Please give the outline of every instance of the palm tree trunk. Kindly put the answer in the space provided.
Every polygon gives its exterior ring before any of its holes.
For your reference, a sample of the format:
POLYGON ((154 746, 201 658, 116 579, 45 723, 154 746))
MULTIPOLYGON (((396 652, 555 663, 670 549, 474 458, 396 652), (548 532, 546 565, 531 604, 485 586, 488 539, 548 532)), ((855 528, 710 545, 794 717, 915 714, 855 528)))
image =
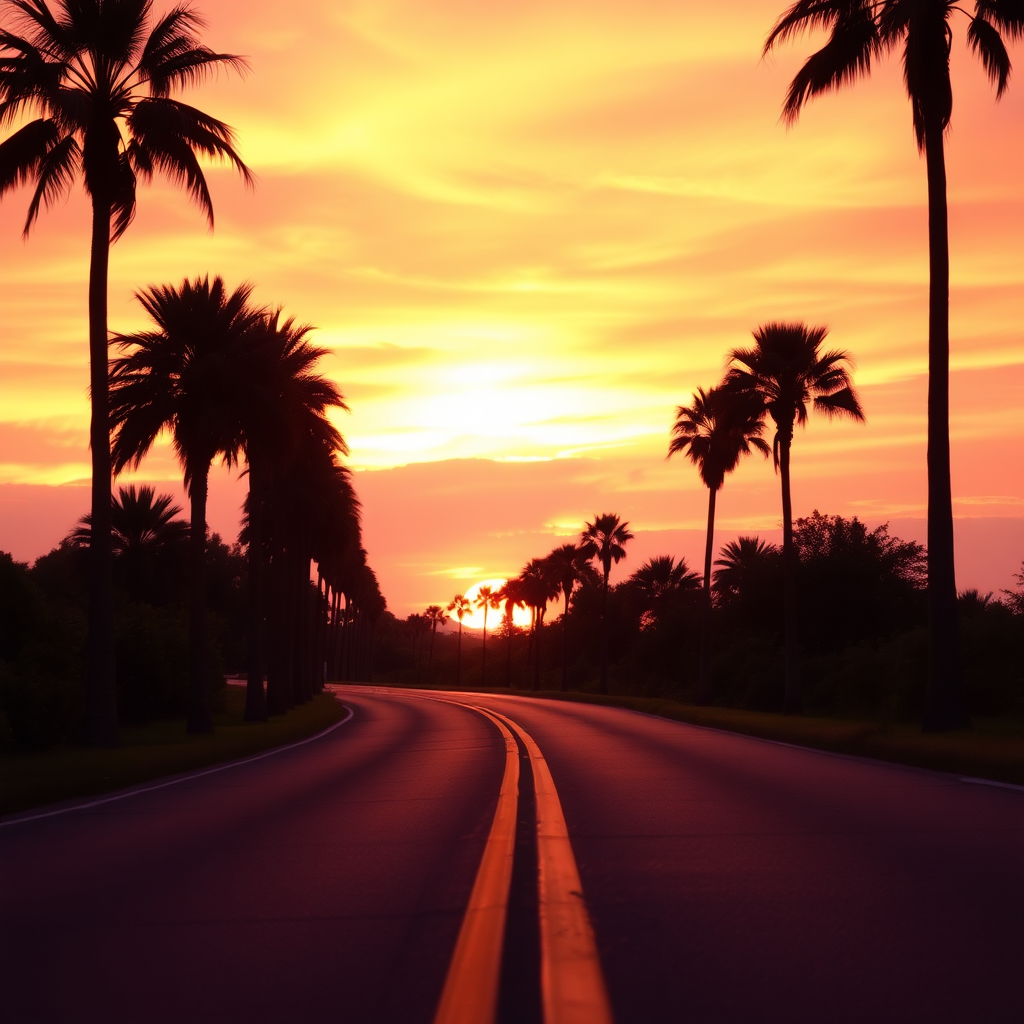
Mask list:
POLYGON ((88 295, 91 408, 90 439, 92 470, 91 495, 91 529, 89 553, 88 652, 87 686, 83 734, 86 745, 113 748, 120 744, 115 679, 115 662, 111 525, 111 466, 109 434, 107 295, 111 213, 109 200, 93 195, 90 271, 88 295))
POLYGON ((605 695, 609 694, 608 683, 608 654, 607 621, 608 588, 609 570, 605 569, 603 580, 600 647, 600 693, 605 695))
POLYGON ((213 729, 208 693, 208 649, 206 593, 206 514, 208 487, 209 460, 204 459, 199 471, 193 475, 190 485, 191 513, 190 535, 189 682, 187 717, 187 733, 192 734, 212 733, 213 729))
POLYGON ((562 673, 561 688, 562 692, 567 692, 568 688, 567 677, 568 626, 568 612, 570 596, 570 591, 563 588, 564 600, 562 642, 562 673))
POLYGON ((714 528, 717 488, 709 488, 709 501, 705 556, 701 629, 700 663, 698 693, 698 704, 707 705, 712 702, 713 696, 711 673, 711 615, 712 609, 711 592, 712 565, 714 545, 714 528))
POLYGON ((506 664, 506 687, 512 689, 512 650, 513 628, 512 616, 508 616, 506 621, 508 630, 506 664))
POLYGON ((434 640, 436 633, 437 623, 434 619, 431 624, 431 634, 428 661, 428 685, 433 682, 432 664, 434 647, 434 640))
POLYGON ((783 517, 783 550, 782 554, 783 574, 785 689, 783 707, 783 714, 798 714, 801 710, 801 698, 797 611, 796 555, 793 543, 791 491, 790 486, 790 456, 792 433, 792 424, 787 431, 783 430, 780 442, 780 458, 779 463, 782 491, 783 517))
POLYGON ((481 686, 486 686, 486 649, 487 627, 487 620, 488 610, 485 604, 484 611, 484 620, 483 635, 482 652, 481 675, 481 686))
POLYGON ((285 558, 283 550, 278 546, 269 565, 271 581, 269 606, 267 646, 268 650, 268 674, 267 695, 268 711, 270 715, 284 714, 290 706, 288 689, 286 627, 286 583, 285 558))
POLYGON ((928 687, 923 726, 926 731, 942 731, 970 727, 961 671, 955 573, 949 437, 949 275, 948 226, 942 121, 933 115, 926 120, 925 131, 929 213, 929 356, 927 473, 928 477, 927 547, 928 561, 927 599, 929 623, 928 687))
POLYGON ((539 606, 536 617, 536 637, 534 653, 534 668, 533 691, 539 691, 541 687, 541 639, 543 627, 543 619, 544 611, 539 606))
POLYGON ((261 493, 257 485, 257 473, 249 462, 248 570, 247 675, 246 699, 244 721, 268 721, 268 714, 266 694, 264 689, 263 654, 263 569, 262 514, 261 493))
POLYGON ((461 651, 462 629, 462 622, 460 618, 459 625, 459 630, 457 656, 457 665, 456 688, 460 687, 461 673, 461 651))

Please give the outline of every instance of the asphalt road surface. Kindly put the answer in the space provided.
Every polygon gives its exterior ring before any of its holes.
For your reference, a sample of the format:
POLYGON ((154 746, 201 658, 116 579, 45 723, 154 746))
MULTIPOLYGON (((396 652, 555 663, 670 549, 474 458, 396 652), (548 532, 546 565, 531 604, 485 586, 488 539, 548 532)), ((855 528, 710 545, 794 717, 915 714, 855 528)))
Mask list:
MULTIPOLYGON (((0 1021, 20 1022, 431 1022, 495 812, 507 754, 496 724, 471 709, 410 693, 346 686, 340 692, 353 717, 321 739, 263 758, 120 799, 28 821, 0 821, 0 1021)), ((597 706, 475 695, 456 698, 501 712, 537 741, 558 790, 616 1022, 1013 1022, 1024 1021, 1024 791, 808 751, 597 706)), ((529 759, 525 755, 498 1019, 501 1024, 541 1021, 538 972, 536 845, 529 759)))

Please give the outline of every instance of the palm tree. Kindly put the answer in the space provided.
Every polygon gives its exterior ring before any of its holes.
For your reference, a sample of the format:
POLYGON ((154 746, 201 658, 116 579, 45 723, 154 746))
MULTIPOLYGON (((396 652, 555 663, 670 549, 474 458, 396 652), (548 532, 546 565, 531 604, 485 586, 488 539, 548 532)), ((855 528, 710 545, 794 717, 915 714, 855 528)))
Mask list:
POLYGON ((567 692, 568 686, 567 650, 568 646, 568 619, 571 597, 576 585, 596 575, 590 563, 590 557, 582 546, 570 543, 559 546, 550 552, 543 561, 546 570, 552 581, 562 593, 564 601, 562 621, 562 675, 561 690, 567 692))
POLYGON ((504 603, 504 616, 507 639, 506 678, 506 686, 511 689, 511 663, 512 641, 516 628, 513 622, 514 608, 519 607, 525 607, 526 601, 522 580, 518 577, 513 577, 505 582, 496 595, 500 603, 504 603))
MULTIPOLYGON (((559 594, 559 585, 551 578, 543 559, 533 558, 524 566, 519 576, 519 583, 525 603, 531 610, 531 646, 533 659, 533 690, 540 690, 540 645, 543 632, 543 622, 548 603, 559 594)), ((528 649, 528 664, 530 651, 528 649)))
POLYGON ((425 610, 424 615, 430 626, 430 645, 428 659, 428 681, 433 682, 432 669, 432 662, 434 646, 434 641, 438 625, 443 623, 447 618, 447 614, 445 610, 442 606, 435 604, 431 604, 425 610))
POLYGON ((719 552, 720 557, 715 561, 714 582, 715 589, 721 594, 741 595, 748 584, 748 576, 762 570, 774 558, 778 557, 778 549, 773 545, 755 536, 740 536, 734 541, 729 542, 722 547, 719 552))
POLYGON ((927 463, 928 471, 928 531, 929 683, 924 728, 944 731, 970 725, 961 673, 957 617, 949 442, 949 255, 944 134, 951 121, 952 93, 949 64, 955 14, 968 17, 967 40, 1001 97, 1009 81, 1012 65, 1000 32, 1017 41, 1024 35, 1024 9, 1018 0, 975 0, 973 16, 957 3, 914 0, 798 0, 778 20, 766 40, 765 52, 808 29, 830 31, 829 41, 807 60, 789 87, 783 110, 784 120, 794 122, 806 100, 870 74, 872 60, 901 48, 905 86, 911 103, 914 131, 919 151, 925 153, 929 212, 929 377, 927 463))
POLYGON ((683 557, 677 561, 670 555, 652 557, 630 576, 626 582, 641 598, 644 611, 641 621, 641 628, 645 628, 646 623, 655 624, 666 602, 676 595, 699 587, 701 582, 699 575, 691 571, 683 557))
POLYGON ((109 498, 111 481, 108 399, 107 285, 110 245, 126 230, 135 213, 137 179, 149 182, 156 170, 187 191, 213 226, 213 205, 197 154, 233 163, 248 184, 252 176, 235 151, 232 131, 226 124, 169 96, 177 88, 194 85, 223 65, 240 72, 247 66, 239 56, 216 53, 200 43, 195 33, 204 23, 190 7, 181 3, 151 25, 149 2, 134 0, 2 0, 11 21, 0 32, 0 121, 9 124, 37 114, 0 144, 0 196, 26 182, 36 183, 24 227, 27 236, 43 204, 48 207, 66 196, 80 175, 92 205, 91 251, 88 296, 91 414, 90 441, 92 464, 92 534, 90 546, 88 675, 84 736, 89 744, 109 746, 118 744, 113 645, 112 563, 109 498))
MULTIPOLYGON (((178 518, 182 511, 170 494, 155 495, 153 487, 129 485, 119 488, 117 496, 111 495, 111 516, 112 544, 115 560, 121 563, 121 570, 129 597, 133 600, 161 604, 167 599, 168 582, 167 575, 178 550, 187 540, 189 529, 188 522, 178 518)), ((70 540, 79 547, 88 548, 91 540, 91 513, 85 513, 70 536, 70 540)))
POLYGON ((500 601, 494 588, 488 585, 480 585, 476 599, 476 606, 483 609, 484 615, 481 677, 481 686, 485 685, 486 677, 486 645, 488 609, 498 609, 500 601))
POLYGON ((581 538, 581 545, 588 558, 598 560, 603 572, 601 626, 600 671, 600 693, 608 694, 608 666, 607 611, 608 585, 611 566, 625 557, 625 544, 634 537, 628 529, 628 523, 621 521, 616 514, 606 513, 595 517, 593 523, 586 523, 581 538))
POLYGON ((117 337, 116 342, 125 354, 112 361, 110 376, 110 418, 115 430, 111 453, 116 473, 129 465, 137 467, 162 431, 169 429, 191 502, 189 631, 190 641, 190 675, 187 728, 190 733, 213 731, 207 691, 207 621, 205 584, 206 516, 209 469, 218 455, 230 466, 237 460, 243 444, 241 396, 236 385, 236 376, 244 366, 252 337, 261 325, 261 312, 250 305, 251 286, 244 284, 228 295, 222 279, 186 281, 177 289, 170 286, 155 287, 136 294, 157 330, 117 337))
POLYGON ((764 407, 757 397, 717 387, 707 391, 699 387, 690 406, 677 406, 668 455, 684 453, 697 468, 709 494, 704 572, 698 704, 710 704, 713 698, 711 674, 711 585, 715 514, 717 497, 726 476, 734 470, 742 458, 756 449, 767 457, 770 449, 762 438, 764 407))
POLYGON ((459 622, 459 627, 457 657, 457 668, 456 687, 460 686, 461 678, 461 646, 463 619, 470 612, 471 608, 469 600, 462 594, 458 594, 453 597, 447 608, 447 612, 454 612, 459 622))
MULTIPOLYGON (((332 382, 314 371, 318 360, 329 351, 310 343, 311 326, 281 319, 281 309, 263 314, 258 329, 252 335, 244 370, 244 390, 240 401, 245 454, 248 467, 249 489, 247 525, 249 586, 246 720, 266 720, 269 709, 280 714, 291 704, 285 664, 278 659, 271 688, 284 687, 268 698, 263 689, 264 564, 268 557, 266 531, 284 515, 297 530, 296 519, 308 520, 317 508, 322 516, 332 500, 341 529, 334 529, 332 553, 339 559, 351 546, 359 547, 358 505, 345 471, 332 463, 334 453, 347 454, 346 442, 325 416, 330 408, 348 409, 340 392, 332 382), (313 467, 312 458, 319 469, 326 500, 303 503, 296 497, 313 467)), ((270 561, 277 557, 273 572, 283 571, 286 529, 283 522, 278 522, 277 547, 270 550, 270 561)), ((287 635, 277 614, 275 642, 282 643, 287 635)), ((273 608, 280 613, 280 586, 274 590, 273 608)))
POLYGON ((781 477, 783 516, 783 573, 785 633, 785 686, 784 713, 799 713, 801 704, 796 608, 796 555, 793 543, 792 508, 790 486, 790 453, 795 423, 806 425, 809 404, 830 418, 843 416, 862 422, 865 418, 847 366, 851 361, 850 356, 842 350, 821 351, 821 345, 827 334, 826 327, 809 327, 801 323, 768 323, 754 331, 755 348, 732 350, 725 386, 736 392, 759 396, 765 410, 777 426, 772 447, 775 466, 781 477))

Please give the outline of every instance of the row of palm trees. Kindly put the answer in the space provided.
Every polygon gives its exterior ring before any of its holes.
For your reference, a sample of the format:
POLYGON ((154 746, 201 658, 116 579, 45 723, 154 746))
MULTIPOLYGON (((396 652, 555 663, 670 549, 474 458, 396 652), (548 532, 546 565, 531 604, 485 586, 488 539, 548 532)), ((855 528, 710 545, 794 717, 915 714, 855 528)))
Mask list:
POLYGON ((147 289, 137 295, 152 324, 151 329, 115 338, 120 354, 109 367, 113 472, 139 466, 161 432, 168 431, 182 470, 190 503, 189 600, 190 671, 187 729, 203 733, 213 728, 207 694, 206 517, 210 468, 217 458, 232 467, 244 462, 248 481, 243 536, 248 548, 247 687, 245 718, 260 721, 310 697, 320 685, 327 662, 337 663, 342 620, 352 621, 359 610, 374 617, 384 606, 361 544, 360 513, 349 470, 338 461, 348 448, 326 413, 347 407, 337 387, 315 369, 325 350, 310 342, 310 327, 253 301, 251 284, 229 291, 219 276, 147 289), (311 587, 310 566, 317 565, 317 586, 311 587))
POLYGON ((727 477, 744 457, 757 450, 767 457, 770 452, 781 480, 783 525, 783 548, 785 684, 784 712, 798 713, 801 705, 797 619, 796 569, 790 477, 791 448, 796 424, 805 425, 811 408, 828 416, 864 421, 864 414, 849 373, 850 355, 839 349, 821 350, 828 329, 797 323, 770 322, 754 331, 754 347, 733 349, 729 354, 729 365, 723 381, 708 391, 698 389, 690 405, 677 407, 668 454, 684 454, 696 466, 709 493, 704 573, 698 701, 709 704, 714 697, 711 675, 711 613, 712 563, 717 495, 727 477), (766 416, 774 422, 775 432, 770 449, 763 437, 766 416))

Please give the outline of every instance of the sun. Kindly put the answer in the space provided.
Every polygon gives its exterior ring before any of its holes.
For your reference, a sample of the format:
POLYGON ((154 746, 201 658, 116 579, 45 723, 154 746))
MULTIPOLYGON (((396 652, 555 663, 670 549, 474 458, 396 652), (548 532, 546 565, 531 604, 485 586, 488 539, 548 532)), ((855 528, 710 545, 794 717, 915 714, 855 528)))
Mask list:
MULTIPOLYGON (((476 605, 477 597, 482 586, 490 586, 493 592, 499 590, 506 582, 506 578, 492 578, 479 581, 465 591, 465 595, 470 602, 472 609, 463 619, 462 623, 464 627, 478 630, 482 630, 484 625, 484 611, 476 605)), ((513 621, 515 625, 524 628, 529 627, 531 619, 529 609, 517 607, 513 613, 513 621)), ((489 609, 487 616, 487 625, 489 633, 498 626, 504 613, 504 605, 496 609, 489 609)), ((455 623, 459 622, 453 612, 449 612, 449 618, 455 623)))

